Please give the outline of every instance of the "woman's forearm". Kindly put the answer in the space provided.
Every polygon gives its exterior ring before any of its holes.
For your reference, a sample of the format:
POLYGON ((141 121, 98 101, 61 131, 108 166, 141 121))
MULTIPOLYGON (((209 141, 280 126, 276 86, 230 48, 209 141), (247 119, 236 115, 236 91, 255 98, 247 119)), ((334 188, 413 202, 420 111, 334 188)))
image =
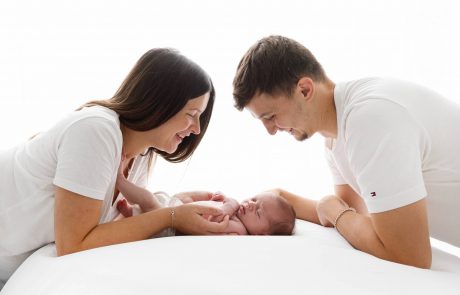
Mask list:
POLYGON ((163 208, 135 216, 115 221, 97 225, 90 231, 80 243, 72 245, 72 247, 67 247, 60 243, 56 243, 58 255, 63 255, 81 251, 110 245, 143 240, 148 238, 172 225, 171 212, 171 208, 163 208))

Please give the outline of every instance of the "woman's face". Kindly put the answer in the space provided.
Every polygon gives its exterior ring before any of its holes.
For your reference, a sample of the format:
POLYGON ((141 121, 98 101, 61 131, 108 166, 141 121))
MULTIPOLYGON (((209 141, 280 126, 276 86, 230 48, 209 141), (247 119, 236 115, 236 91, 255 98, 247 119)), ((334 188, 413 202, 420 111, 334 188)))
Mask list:
POLYGON ((170 153, 175 152, 182 140, 191 134, 198 134, 201 132, 200 127, 200 116, 206 109, 209 99, 209 92, 203 95, 189 100, 182 110, 177 113, 171 118, 163 124, 156 128, 142 133, 146 141, 145 148, 154 147, 165 152, 170 153))

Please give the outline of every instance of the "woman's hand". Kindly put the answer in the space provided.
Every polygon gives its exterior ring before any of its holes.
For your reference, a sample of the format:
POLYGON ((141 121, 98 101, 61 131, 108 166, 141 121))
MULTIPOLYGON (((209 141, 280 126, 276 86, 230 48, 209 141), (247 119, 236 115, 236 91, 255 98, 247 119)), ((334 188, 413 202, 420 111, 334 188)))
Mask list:
POLYGON ((172 218, 173 227, 184 234, 197 235, 209 235, 222 233, 228 226, 229 222, 229 218, 228 214, 221 222, 212 222, 204 218, 203 215, 215 216, 223 214, 222 210, 214 207, 194 204, 187 204, 174 207, 174 215, 172 218))
POLYGON ((330 195, 322 198, 317 204, 316 208, 318 217, 321 225, 328 227, 332 227, 334 220, 340 212, 342 210, 349 207, 342 199, 334 195, 330 195))

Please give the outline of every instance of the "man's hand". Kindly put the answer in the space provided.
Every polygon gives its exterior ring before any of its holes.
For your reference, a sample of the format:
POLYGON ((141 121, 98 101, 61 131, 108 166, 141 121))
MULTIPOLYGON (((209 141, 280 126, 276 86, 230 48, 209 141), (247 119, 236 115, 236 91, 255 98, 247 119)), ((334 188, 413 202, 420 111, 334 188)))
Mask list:
POLYGON ((337 216, 338 212, 340 212, 344 209, 350 207, 342 199, 334 195, 330 195, 322 198, 317 204, 316 208, 319 220, 322 225, 328 227, 332 227, 334 221, 337 216))

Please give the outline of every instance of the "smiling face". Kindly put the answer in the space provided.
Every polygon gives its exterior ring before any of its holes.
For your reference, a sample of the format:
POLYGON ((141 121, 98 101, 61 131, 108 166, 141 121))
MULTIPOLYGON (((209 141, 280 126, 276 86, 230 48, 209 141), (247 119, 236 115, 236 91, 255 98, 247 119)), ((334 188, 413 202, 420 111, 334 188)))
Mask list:
POLYGON ((318 112, 314 97, 315 84, 310 78, 304 77, 294 87, 290 95, 283 93, 279 94, 257 93, 246 106, 246 109, 249 110, 254 117, 261 120, 270 135, 275 135, 277 131, 285 131, 290 133, 297 140, 302 141, 312 136, 316 131, 318 116, 318 112))
POLYGON ((209 100, 209 93, 206 94, 190 100, 187 103, 182 109, 167 121, 165 123, 154 129, 146 132, 146 137, 151 140, 151 146, 168 153, 172 153, 176 151, 177 148, 184 138, 188 137, 191 134, 198 134, 201 132, 200 127, 200 116, 205 110, 209 100))
POLYGON ((122 131, 124 138, 124 151, 127 158, 131 158, 145 152, 148 148, 153 147, 169 154, 175 152, 182 141, 191 134, 200 134, 200 116, 205 111, 211 94, 207 93, 203 95, 189 100, 183 108, 163 124, 153 129, 146 131, 136 131, 126 128, 122 131))

